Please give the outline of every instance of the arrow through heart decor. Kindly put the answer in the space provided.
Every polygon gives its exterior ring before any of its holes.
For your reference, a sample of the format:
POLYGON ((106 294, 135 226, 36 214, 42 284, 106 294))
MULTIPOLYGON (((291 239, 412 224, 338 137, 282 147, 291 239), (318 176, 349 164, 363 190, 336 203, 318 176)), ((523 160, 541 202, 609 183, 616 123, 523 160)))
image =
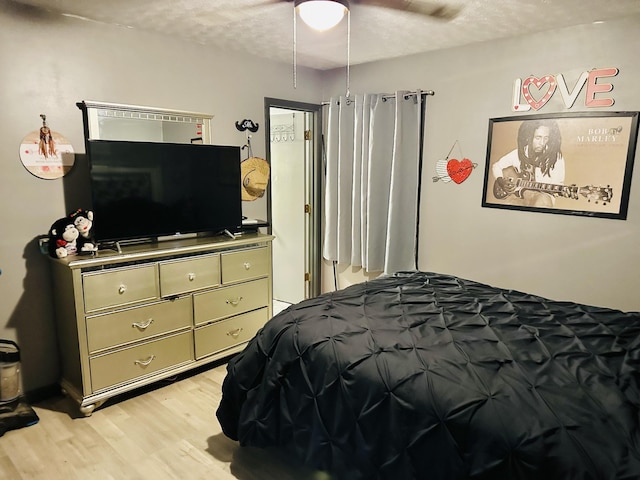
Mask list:
POLYGON ((476 163, 472 163, 468 158, 463 158, 461 161, 454 158, 449 158, 457 143, 457 139, 454 145, 445 159, 438 160, 436 163, 436 170, 437 176, 432 177, 434 182, 441 181, 448 183, 453 180, 455 184, 459 184, 466 180, 470 175, 472 171, 477 165, 476 163))
POLYGON ((441 159, 436 164, 436 171, 438 175, 432 178, 434 182, 441 181, 448 183, 453 180, 457 184, 459 184, 466 180, 470 175, 472 171, 477 165, 476 163, 472 163, 468 158, 464 158, 460 161, 456 159, 441 159))

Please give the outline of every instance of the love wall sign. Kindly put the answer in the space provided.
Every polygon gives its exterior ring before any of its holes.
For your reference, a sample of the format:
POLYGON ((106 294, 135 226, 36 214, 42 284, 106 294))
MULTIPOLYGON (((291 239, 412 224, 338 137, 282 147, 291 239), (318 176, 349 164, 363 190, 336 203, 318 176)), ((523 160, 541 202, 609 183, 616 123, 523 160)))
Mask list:
POLYGON ((583 72, 570 90, 563 74, 553 75, 545 75, 541 77, 529 76, 523 80, 519 78, 515 79, 513 88, 512 111, 525 112, 531 109, 538 110, 548 102, 556 92, 559 92, 566 108, 572 108, 578 96, 586 84, 585 101, 585 106, 590 108, 595 107, 608 107, 614 104, 614 98, 595 97, 598 95, 610 92, 613 88, 612 84, 600 81, 604 78, 616 76, 620 70, 616 68, 604 68, 583 72))

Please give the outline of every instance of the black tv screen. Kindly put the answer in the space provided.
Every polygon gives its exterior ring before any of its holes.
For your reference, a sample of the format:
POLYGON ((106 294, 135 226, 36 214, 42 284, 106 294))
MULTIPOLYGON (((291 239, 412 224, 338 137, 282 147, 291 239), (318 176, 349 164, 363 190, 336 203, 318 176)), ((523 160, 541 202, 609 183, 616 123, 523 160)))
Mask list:
POLYGON ((89 156, 91 189, 94 217, 94 231, 97 243, 136 239, 156 239, 160 237, 194 233, 217 233, 238 228, 242 221, 240 158, 240 147, 196 144, 183 144, 102 140, 90 140, 87 147, 89 156))

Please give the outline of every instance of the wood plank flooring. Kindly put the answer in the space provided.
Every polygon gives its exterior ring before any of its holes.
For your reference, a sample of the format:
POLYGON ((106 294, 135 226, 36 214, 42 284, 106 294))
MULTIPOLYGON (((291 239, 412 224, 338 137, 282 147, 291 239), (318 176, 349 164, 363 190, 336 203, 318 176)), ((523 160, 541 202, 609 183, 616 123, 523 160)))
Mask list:
POLYGON ((5 433, 0 439, 0 479, 59 480, 196 480, 203 479, 226 480, 230 479, 251 480, 331 480, 326 473, 314 471, 296 464, 275 451, 243 447, 223 435, 215 415, 221 396, 221 385, 226 373, 226 363, 170 382, 161 382, 144 391, 110 400, 88 417, 80 417, 77 408, 70 399, 60 396, 32 405, 39 418, 38 424, 5 433))

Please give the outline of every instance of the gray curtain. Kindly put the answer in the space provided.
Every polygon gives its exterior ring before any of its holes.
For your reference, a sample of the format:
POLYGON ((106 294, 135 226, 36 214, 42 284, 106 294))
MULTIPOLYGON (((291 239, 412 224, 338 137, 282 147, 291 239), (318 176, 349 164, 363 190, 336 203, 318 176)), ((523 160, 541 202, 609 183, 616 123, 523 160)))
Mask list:
POLYGON ((422 94, 399 91, 395 95, 369 94, 332 98, 328 106, 326 150, 325 219, 323 257, 328 260, 363 268, 369 272, 391 273, 402 270, 416 270, 415 256, 417 224, 422 105, 422 94))

